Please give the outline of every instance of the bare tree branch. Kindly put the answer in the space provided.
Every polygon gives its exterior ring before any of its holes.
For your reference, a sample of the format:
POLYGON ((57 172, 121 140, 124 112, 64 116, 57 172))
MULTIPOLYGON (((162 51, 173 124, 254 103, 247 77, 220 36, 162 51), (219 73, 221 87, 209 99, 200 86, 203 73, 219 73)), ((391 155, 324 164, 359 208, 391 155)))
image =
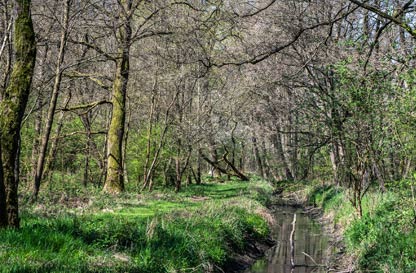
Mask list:
POLYGON ((415 29, 410 25, 400 18, 400 15, 407 9, 415 2, 415 0, 411 0, 406 3, 402 8, 396 11, 393 15, 389 15, 388 13, 384 12, 379 9, 364 2, 363 2, 356 0, 348 0, 351 2, 382 17, 391 21, 395 24, 407 31, 413 38, 416 38, 416 29, 415 29))

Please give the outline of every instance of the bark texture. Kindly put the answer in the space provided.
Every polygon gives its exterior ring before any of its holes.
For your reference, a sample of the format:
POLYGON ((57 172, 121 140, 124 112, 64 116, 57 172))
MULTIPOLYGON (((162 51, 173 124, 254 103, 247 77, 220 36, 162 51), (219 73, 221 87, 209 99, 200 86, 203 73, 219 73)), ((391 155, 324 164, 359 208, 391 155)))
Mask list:
POLYGON ((124 14, 123 23, 119 30, 119 57, 116 62, 116 73, 113 85, 112 94, 112 116, 108 133, 107 148, 107 164, 106 179, 104 187, 104 191, 108 193, 116 194, 124 191, 123 164, 123 144, 125 127, 126 113, 126 102, 127 88, 129 76, 129 52, 131 44, 131 38, 132 34, 131 25, 131 17, 132 2, 127 0, 121 2, 125 11, 129 11, 124 14))
MULTIPOLYGON (((3 198, 3 187, 5 196, 7 215, 7 226, 17 228, 19 227, 18 201, 18 187, 19 177, 14 174, 16 161, 18 160, 18 153, 20 134, 20 128, 27 103, 29 94, 35 65, 36 51, 35 37, 30 9, 31 0, 16 0, 14 3, 16 17, 15 24, 14 39, 15 61, 9 84, 6 89, 4 96, 0 104, 0 128, 1 150, 2 178, 0 184, 3 183, 0 187, 0 198, 3 198)), ((0 200, 0 216, 5 216, 3 204, 4 200, 0 200)), ((4 224, 5 219, 1 219, 0 222, 4 224)))

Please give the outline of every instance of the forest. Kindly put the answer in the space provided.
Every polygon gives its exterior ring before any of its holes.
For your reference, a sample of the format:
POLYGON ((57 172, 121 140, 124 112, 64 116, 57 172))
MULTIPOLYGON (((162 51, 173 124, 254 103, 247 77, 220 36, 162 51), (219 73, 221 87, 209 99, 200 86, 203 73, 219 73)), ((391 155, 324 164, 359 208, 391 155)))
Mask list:
POLYGON ((325 265, 326 272, 416 272, 416 134, 416 0, 0 0, 0 272, 240 272, 235 253, 242 255, 259 242, 266 245, 274 228, 273 199, 286 198, 307 210, 319 209, 322 217, 330 218, 341 245, 337 252, 344 262, 325 265))

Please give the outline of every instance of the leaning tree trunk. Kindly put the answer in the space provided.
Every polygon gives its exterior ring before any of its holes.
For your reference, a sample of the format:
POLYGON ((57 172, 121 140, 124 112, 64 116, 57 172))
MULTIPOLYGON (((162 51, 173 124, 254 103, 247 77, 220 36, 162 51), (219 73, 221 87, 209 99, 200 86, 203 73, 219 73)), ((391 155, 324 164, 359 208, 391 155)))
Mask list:
MULTIPOLYGON (((107 148, 107 162, 106 179, 104 187, 104 191, 108 193, 116 194, 124 191, 123 164, 123 144, 125 127, 126 113, 126 97, 129 74, 129 54, 131 39, 131 25, 130 18, 125 18, 125 20, 119 31, 121 45, 120 43, 119 53, 120 57, 116 60, 116 73, 113 85, 112 102, 112 115, 108 133, 107 148)), ((126 10, 131 10, 131 3, 128 1, 129 8, 126 10)), ((120 1, 126 6, 126 1, 120 1)))
MULTIPOLYGON (((36 56, 36 50, 35 35, 32 22, 30 8, 31 0, 14 0, 16 19, 15 24, 14 39, 15 61, 9 83, 6 89, 0 105, 0 127, 2 178, 0 180, 4 182, 0 187, 0 199, 5 192, 7 216, 7 226, 17 228, 19 227, 18 198, 18 188, 19 176, 14 174, 15 168, 15 163, 18 158, 18 149, 20 137, 20 130, 30 91, 31 84, 34 71, 36 56)), ((4 223, 6 219, 2 219, 0 222, 4 223)), ((3 199, 0 204, 5 204, 3 199)), ((0 210, 5 208, 0 205, 0 210)), ((0 214, 5 215, 3 211, 0 214)))
POLYGON ((56 71, 54 84, 49 105, 46 122, 44 134, 42 137, 41 148, 40 146, 38 161, 36 166, 36 170, 33 187, 32 197, 34 201, 37 199, 39 192, 41 180, 43 176, 46 155, 53 123, 55 115, 55 112, 61 85, 63 71, 62 66, 64 60, 66 45, 68 35, 69 17, 70 6, 72 0, 66 0, 64 6, 63 24, 63 28, 61 33, 60 44, 58 59, 56 66, 56 71))
MULTIPOLYGON (((47 179, 47 183, 50 184, 51 182, 51 178, 52 172, 54 165, 54 163, 58 149, 59 141, 60 143, 61 133, 64 123, 64 113, 62 110, 56 121, 56 124, 54 132, 54 137, 52 137, 52 139, 48 155, 46 158, 46 160, 43 172, 43 176, 47 179)), ((66 108, 70 102, 70 101, 72 97, 71 91, 63 104, 63 108, 66 108)))
MULTIPOLYGON (((36 174, 37 165, 40 148, 41 138, 42 122, 42 118, 43 110, 42 112, 43 100, 43 96, 40 86, 37 91, 36 110, 34 114, 35 123, 34 128, 34 135, 32 144, 31 165, 32 170, 28 181, 33 181, 36 174)), ((46 46, 43 56, 39 64, 42 68, 42 76, 46 74, 47 65, 45 65, 47 58, 49 50, 49 46, 46 46)))

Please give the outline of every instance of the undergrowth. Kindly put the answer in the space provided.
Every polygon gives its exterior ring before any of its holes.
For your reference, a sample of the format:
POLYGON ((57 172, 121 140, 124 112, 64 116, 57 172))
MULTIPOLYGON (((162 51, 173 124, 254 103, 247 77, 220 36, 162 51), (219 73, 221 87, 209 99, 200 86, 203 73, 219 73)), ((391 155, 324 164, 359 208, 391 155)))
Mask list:
POLYGON ((43 201, 34 206, 23 204, 22 225, 20 230, 0 230, 0 272, 153 272, 203 272, 214 271, 227 262, 232 253, 243 251, 248 240, 266 238, 269 233, 268 225, 263 216, 266 201, 263 197, 271 194, 272 189, 266 182, 256 181, 248 183, 231 182, 218 184, 194 185, 185 188, 183 192, 176 195, 169 192, 158 191, 146 194, 127 194, 116 197, 98 193, 87 195, 81 192, 75 193, 66 193, 49 201, 50 195, 41 197, 43 201))
POLYGON ((349 192, 344 189, 328 185, 316 184, 310 184, 304 192, 310 205, 321 207, 326 214, 332 216, 336 224, 342 228, 348 252, 357 258, 357 272, 378 272, 401 273, 416 273, 416 216, 414 210, 414 206, 409 189, 389 189, 385 194, 375 190, 367 193, 363 199, 363 217, 359 217, 349 200, 349 192))

